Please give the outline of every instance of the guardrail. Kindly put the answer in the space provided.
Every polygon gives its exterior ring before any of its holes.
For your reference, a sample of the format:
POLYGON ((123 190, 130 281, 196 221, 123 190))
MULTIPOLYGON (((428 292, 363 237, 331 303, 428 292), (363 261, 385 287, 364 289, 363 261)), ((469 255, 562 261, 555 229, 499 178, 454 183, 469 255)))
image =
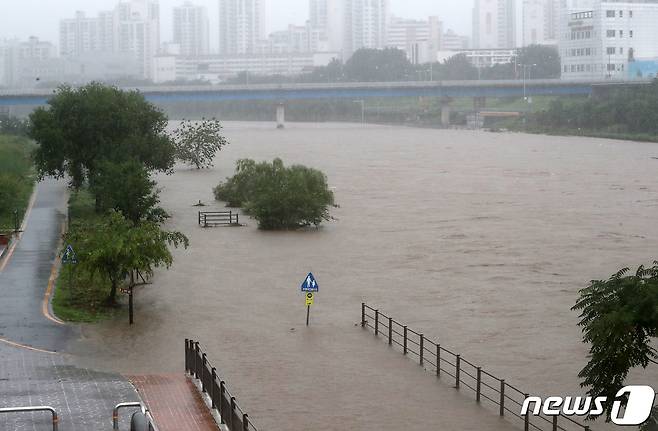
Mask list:
POLYGON ((189 339, 185 339, 185 365, 186 371, 200 381, 202 386, 202 392, 208 394, 211 400, 211 408, 218 411, 222 423, 227 427, 229 431, 259 431, 251 422, 248 415, 239 407, 234 396, 232 396, 226 386, 226 382, 217 375, 216 369, 208 362, 206 354, 200 350, 198 342, 189 339))
POLYGON ((590 427, 582 424, 562 414, 558 416, 548 416, 541 412, 535 417, 538 423, 531 422, 531 414, 521 415, 521 408, 525 399, 529 397, 528 393, 521 390, 502 379, 497 377, 440 344, 427 339, 423 334, 412 330, 376 309, 362 302, 361 307, 361 326, 371 328, 377 337, 381 334, 387 338, 388 344, 398 346, 404 355, 413 354, 418 360, 419 364, 429 371, 433 371, 438 378, 445 375, 454 380, 455 389, 466 388, 474 392, 477 404, 485 400, 498 408, 499 416, 505 416, 507 412, 524 421, 524 431, 532 429, 546 431, 591 431, 590 427))
POLYGON ((113 411, 113 430, 119 430, 119 413, 120 409, 134 407, 139 407, 141 410, 141 412, 145 417, 148 423, 148 431, 159 431, 159 430, 149 410, 140 402, 124 402, 116 405, 113 411))
POLYGON ((56 411, 53 407, 47 406, 35 406, 33 407, 27 407, 5 408, 0 408, 0 414, 5 413, 17 413, 30 412, 47 411, 51 413, 52 417, 52 431, 58 431, 58 425, 59 419, 58 415, 56 411))
POLYGON ((224 225, 239 225, 239 214, 231 211, 225 211, 221 212, 198 212, 198 224, 203 227, 219 226, 224 225))

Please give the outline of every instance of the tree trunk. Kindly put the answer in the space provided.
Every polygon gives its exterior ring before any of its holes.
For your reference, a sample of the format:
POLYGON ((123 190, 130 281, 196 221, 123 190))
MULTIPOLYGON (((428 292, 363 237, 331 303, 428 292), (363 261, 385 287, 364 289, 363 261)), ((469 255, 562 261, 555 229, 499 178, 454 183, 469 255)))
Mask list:
POLYGON ((118 282, 113 279, 111 279, 111 290, 109 295, 107 299, 107 304, 112 305, 116 304, 116 297, 118 285, 118 282))

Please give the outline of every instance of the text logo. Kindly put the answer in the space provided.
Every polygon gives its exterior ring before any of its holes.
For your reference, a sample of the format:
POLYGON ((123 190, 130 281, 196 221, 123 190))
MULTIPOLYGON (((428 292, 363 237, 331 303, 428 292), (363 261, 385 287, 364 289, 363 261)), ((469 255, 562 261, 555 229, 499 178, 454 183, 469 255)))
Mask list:
MULTIPOLYGON (((570 416, 599 416, 605 412, 605 405, 608 401, 606 397, 566 397, 552 396, 543 400, 539 397, 527 397, 522 406, 521 415, 527 415, 529 410, 534 415, 544 414, 548 416, 557 416, 561 415, 570 416)), ((656 395, 653 389, 648 386, 627 386, 618 391, 615 398, 626 396, 627 400, 626 406, 622 409, 622 402, 617 400, 613 401, 611 412, 611 421, 618 425, 641 425, 649 419, 656 395)))

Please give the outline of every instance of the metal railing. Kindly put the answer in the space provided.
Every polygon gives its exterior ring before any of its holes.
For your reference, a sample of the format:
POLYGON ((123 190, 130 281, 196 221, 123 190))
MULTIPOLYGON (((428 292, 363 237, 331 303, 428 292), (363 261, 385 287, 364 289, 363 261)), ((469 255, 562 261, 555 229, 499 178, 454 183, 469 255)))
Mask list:
POLYGON ((51 413, 52 417, 52 431, 58 431, 58 425, 59 419, 58 415, 56 411, 53 407, 47 406, 35 406, 33 407, 27 407, 5 408, 0 408, 0 414, 5 413, 19 413, 32 412, 47 411, 51 413))
POLYGON ((219 413, 221 420, 221 424, 225 425, 229 431, 259 431, 252 423, 248 415, 238 405, 235 397, 231 394, 227 388, 226 383, 217 373, 216 369, 208 362, 206 354, 199 349, 199 342, 185 339, 185 364, 186 372, 188 372, 201 382, 202 392, 208 395, 211 400, 211 408, 219 413))
POLYGON ((239 225, 239 214, 231 211, 225 211, 221 212, 198 212, 198 224, 203 227, 208 227, 226 225, 239 225))
POLYGON ((149 410, 140 402, 124 402, 116 405, 113 411, 113 430, 119 430, 119 411, 124 408, 139 407, 142 413, 146 418, 148 422, 149 431, 159 431, 159 430, 149 410))
POLYGON ((521 408, 529 394, 486 371, 480 366, 476 365, 438 343, 427 339, 423 334, 413 330, 362 302, 361 307, 361 327, 373 329, 375 336, 384 335, 389 345, 401 348, 403 355, 414 355, 420 365, 440 378, 446 376, 454 382, 455 390, 465 388, 473 392, 477 403, 485 401, 497 407, 500 416, 504 416, 508 413, 524 421, 524 430, 567 431, 591 431, 590 427, 582 424, 565 415, 549 416, 540 411, 538 415, 532 415, 533 421, 531 419, 532 407, 526 415, 521 415, 521 408))

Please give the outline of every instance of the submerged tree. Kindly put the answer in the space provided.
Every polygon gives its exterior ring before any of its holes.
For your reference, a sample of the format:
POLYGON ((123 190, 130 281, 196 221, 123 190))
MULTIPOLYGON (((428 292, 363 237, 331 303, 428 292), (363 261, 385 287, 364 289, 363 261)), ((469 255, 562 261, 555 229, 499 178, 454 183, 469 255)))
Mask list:
POLYGON ((120 162, 131 160, 139 161, 148 170, 168 172, 174 165, 174 145, 165 131, 168 121, 167 117, 136 91, 127 92, 97 83, 92 83, 80 88, 62 86, 48 102, 48 107, 37 108, 30 116, 30 137, 39 144, 33 155, 39 177, 50 176, 62 177, 66 174, 70 177, 72 186, 77 189, 83 186, 86 180, 96 175, 99 166, 103 161, 120 162))
POLYGON ((73 245, 77 252, 80 268, 91 274, 98 274, 107 279, 111 285, 106 302, 111 305, 115 304, 118 288, 128 278, 132 271, 136 270, 145 275, 151 276, 155 268, 163 266, 169 268, 174 261, 169 247, 188 247, 189 242, 186 236, 179 232, 162 231, 157 222, 146 221, 136 224, 125 218, 120 212, 111 211, 108 215, 95 223, 87 225, 77 225, 66 234, 66 242, 73 245))
POLYGON ((221 134, 222 127, 219 121, 215 119, 203 119, 199 122, 184 120, 178 128, 174 132, 174 139, 176 150, 176 158, 182 161, 193 165, 198 169, 212 167, 213 160, 216 155, 228 142, 226 138, 221 134))
MULTIPOLYGON (((650 364, 657 364, 658 355, 650 340, 658 335, 658 260, 653 267, 647 268, 640 266, 634 275, 629 275, 630 270, 625 268, 616 273, 608 281, 595 280, 586 288, 580 291, 580 297, 573 309, 581 311, 579 324, 583 331, 583 342, 591 344, 589 363, 579 372, 579 377, 583 379, 581 385, 588 388, 588 394, 593 397, 605 396, 609 400, 614 400, 618 391, 622 388, 630 370, 635 367, 647 368, 650 364)), ((606 412, 609 419, 613 403, 606 403, 606 412)))

